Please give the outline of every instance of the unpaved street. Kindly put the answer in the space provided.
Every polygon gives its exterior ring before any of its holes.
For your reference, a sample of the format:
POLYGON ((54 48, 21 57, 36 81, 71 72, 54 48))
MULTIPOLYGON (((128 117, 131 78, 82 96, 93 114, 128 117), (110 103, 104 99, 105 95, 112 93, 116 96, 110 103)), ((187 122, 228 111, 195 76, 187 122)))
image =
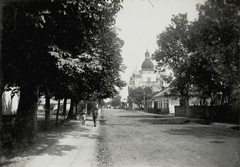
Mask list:
POLYGON ((98 160, 98 166, 103 167, 107 166, 122 167, 191 167, 238 167, 239 165, 238 159, 239 153, 239 134, 237 130, 226 129, 214 127, 207 125, 198 124, 194 122, 190 122, 185 118, 170 117, 145 113, 136 111, 129 111, 113 109, 108 109, 103 111, 102 115, 99 119, 100 122, 99 129, 100 136, 98 140, 98 147, 96 152, 96 156, 98 160))

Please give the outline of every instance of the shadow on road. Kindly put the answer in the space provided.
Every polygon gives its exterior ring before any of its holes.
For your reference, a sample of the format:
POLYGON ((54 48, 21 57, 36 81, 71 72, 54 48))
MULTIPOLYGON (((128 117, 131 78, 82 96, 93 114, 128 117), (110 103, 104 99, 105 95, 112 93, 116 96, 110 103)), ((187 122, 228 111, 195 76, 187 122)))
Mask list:
POLYGON ((169 116, 155 115, 125 115, 123 116, 117 116, 119 117, 132 118, 161 118, 172 117, 174 116, 169 116))
MULTIPOLYGON (((196 138, 203 138, 218 139, 222 139, 226 137, 237 138, 239 137, 239 133, 238 132, 234 130, 218 128, 201 125, 197 126, 187 127, 182 127, 170 129, 168 131, 164 131, 172 135, 184 135, 193 136, 196 138)), ((213 140, 213 143, 221 143, 219 142, 214 142, 213 140)))
POLYGON ((185 124, 190 122, 190 119, 186 118, 170 117, 169 118, 163 117, 164 118, 160 118, 146 119, 139 119, 138 121, 143 123, 158 124, 185 124))

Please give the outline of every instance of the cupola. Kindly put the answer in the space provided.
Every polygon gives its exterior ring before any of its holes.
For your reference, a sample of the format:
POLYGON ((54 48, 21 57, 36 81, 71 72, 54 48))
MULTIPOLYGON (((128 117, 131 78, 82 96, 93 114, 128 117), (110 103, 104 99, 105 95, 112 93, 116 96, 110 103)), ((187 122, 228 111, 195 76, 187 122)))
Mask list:
POLYGON ((153 70, 154 68, 154 66, 151 60, 150 59, 150 55, 148 51, 148 49, 145 53, 145 58, 144 62, 143 62, 141 67, 143 71, 144 70, 153 70))

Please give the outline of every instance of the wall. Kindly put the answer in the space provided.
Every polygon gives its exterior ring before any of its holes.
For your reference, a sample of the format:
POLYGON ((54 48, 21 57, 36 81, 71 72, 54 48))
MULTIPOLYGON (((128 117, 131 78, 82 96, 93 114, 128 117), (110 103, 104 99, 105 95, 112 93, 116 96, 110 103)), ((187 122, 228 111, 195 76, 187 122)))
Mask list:
POLYGON ((147 78, 151 78, 151 82, 156 82, 156 73, 153 72, 155 71, 142 71, 140 72, 141 74, 142 82, 147 82, 147 78))
POLYGON ((213 122, 222 122, 235 123, 239 123, 239 108, 235 106, 188 106, 189 115, 186 114, 186 107, 184 106, 175 106, 175 116, 187 116, 191 117, 196 118, 208 119, 213 122))
POLYGON ((179 99, 174 99, 170 98, 168 99, 169 103, 169 112, 171 113, 175 113, 175 106, 179 106, 180 104, 180 103, 179 99))
POLYGON ((180 103, 179 99, 173 99, 170 97, 161 96, 156 98, 155 97, 155 101, 157 101, 158 105, 158 109, 160 109, 159 105, 160 106, 159 102, 160 104, 160 99, 162 102, 162 108, 164 108, 164 100, 168 100, 168 105, 169 113, 175 113, 175 108, 173 107, 180 105, 180 103))

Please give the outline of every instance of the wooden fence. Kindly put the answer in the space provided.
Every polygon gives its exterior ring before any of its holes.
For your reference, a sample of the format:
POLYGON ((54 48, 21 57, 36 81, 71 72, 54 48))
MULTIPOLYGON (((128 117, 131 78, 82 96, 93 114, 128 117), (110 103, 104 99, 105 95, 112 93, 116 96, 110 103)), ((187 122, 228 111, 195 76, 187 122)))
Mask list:
POLYGON ((239 107, 233 106, 188 106, 188 112, 186 106, 175 106, 175 116, 186 116, 190 117, 197 118, 207 119, 213 122, 218 122, 235 123, 239 124, 239 107))

